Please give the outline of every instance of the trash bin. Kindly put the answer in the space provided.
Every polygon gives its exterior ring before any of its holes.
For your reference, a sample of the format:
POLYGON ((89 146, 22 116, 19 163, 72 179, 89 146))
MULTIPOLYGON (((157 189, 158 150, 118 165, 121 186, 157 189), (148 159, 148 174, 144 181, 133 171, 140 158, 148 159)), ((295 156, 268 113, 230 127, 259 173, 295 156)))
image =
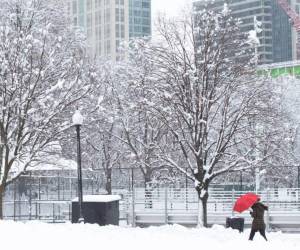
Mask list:
MULTIPOLYGON (((104 225, 119 225, 119 200, 122 198, 118 195, 88 195, 84 196, 83 195, 82 211, 85 223, 104 225)), ((77 223, 79 218, 79 207, 78 198, 75 198, 72 202, 72 223, 77 223)))
POLYGON ((243 232, 244 228, 244 218, 238 217, 227 217, 226 220, 226 228, 227 228, 231 227, 230 228, 239 230, 239 232, 243 232))

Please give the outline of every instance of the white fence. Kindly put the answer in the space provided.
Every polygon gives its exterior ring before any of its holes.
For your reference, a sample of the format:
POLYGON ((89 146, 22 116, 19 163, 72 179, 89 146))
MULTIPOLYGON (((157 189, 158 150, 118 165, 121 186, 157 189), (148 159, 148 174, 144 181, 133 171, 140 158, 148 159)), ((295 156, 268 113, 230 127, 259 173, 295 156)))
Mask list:
MULTIPOLYGON (((137 189, 127 195, 128 213, 128 223, 141 226, 174 223, 193 226, 197 224, 198 216, 198 206, 199 206, 197 194, 194 189, 172 189, 167 188, 163 189, 155 189, 151 190, 137 189)), ((266 222, 269 229, 278 229, 294 231, 300 227, 300 190, 288 188, 286 189, 270 189, 258 192, 261 198, 262 202, 269 206, 269 210, 266 215, 266 222)), ((208 212, 208 224, 225 224, 226 217, 237 216, 245 218, 245 226, 250 226, 252 220, 248 212, 240 213, 234 213, 232 209, 237 198, 246 192, 234 191, 226 191, 214 189, 209 191, 209 197, 207 206, 208 212)))
MULTIPOLYGON (((142 226, 175 223, 191 226, 197 225, 198 215, 198 198, 195 189, 191 188, 158 188, 146 190, 142 188, 135 188, 134 191, 118 190, 117 194, 121 194, 123 198, 120 202, 120 219, 125 221, 133 226, 138 225, 142 226)), ((262 202, 269 206, 269 211, 266 215, 266 221, 270 229, 279 229, 295 231, 300 228, 300 189, 295 189, 289 188, 281 189, 270 189, 259 192, 262 202)), ((71 217, 71 206, 70 200, 14 200, 12 201, 6 200, 4 204, 4 212, 5 218, 17 220, 44 220, 50 222, 60 222, 69 221, 71 217)), ((235 213, 232 210, 234 203, 238 197, 247 191, 226 191, 219 189, 209 190, 208 209, 208 224, 225 224, 226 217, 237 216, 245 217, 245 225, 249 226, 251 222, 251 217, 247 211, 241 214, 235 213)))
MULTIPOLYGON (((186 189, 184 188, 180 189, 160 188, 149 190, 151 189, 146 190, 142 188, 136 188, 133 193, 129 192, 126 197, 130 203, 134 202, 135 211, 143 211, 154 210, 158 211, 163 210, 181 211, 190 210, 188 211, 198 210, 198 198, 195 189, 191 188, 186 189)), ((279 188, 281 189, 270 189, 257 192, 263 202, 269 206, 271 211, 296 211, 300 212, 300 189, 287 188, 285 189, 279 188)), ((209 212, 227 212, 231 213, 234 203, 238 197, 247 191, 226 191, 215 189, 209 190, 208 209, 209 212)))

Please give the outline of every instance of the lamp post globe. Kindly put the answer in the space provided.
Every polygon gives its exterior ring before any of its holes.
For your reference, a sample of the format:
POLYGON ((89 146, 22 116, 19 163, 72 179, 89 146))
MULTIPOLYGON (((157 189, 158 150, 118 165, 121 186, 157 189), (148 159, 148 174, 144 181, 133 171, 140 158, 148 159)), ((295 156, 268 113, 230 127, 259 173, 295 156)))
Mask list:
POLYGON ((73 115, 72 118, 73 125, 77 126, 75 125, 77 125, 81 126, 83 123, 83 119, 84 119, 79 110, 76 110, 73 115))
POLYGON ((79 110, 76 110, 73 115, 72 118, 73 125, 74 125, 76 129, 77 143, 77 163, 78 169, 77 167, 78 177, 78 197, 79 213, 79 217, 78 221, 79 223, 84 222, 83 209, 83 200, 82 181, 82 176, 81 157, 81 153, 80 134, 80 128, 83 123, 83 117, 80 112, 79 110))

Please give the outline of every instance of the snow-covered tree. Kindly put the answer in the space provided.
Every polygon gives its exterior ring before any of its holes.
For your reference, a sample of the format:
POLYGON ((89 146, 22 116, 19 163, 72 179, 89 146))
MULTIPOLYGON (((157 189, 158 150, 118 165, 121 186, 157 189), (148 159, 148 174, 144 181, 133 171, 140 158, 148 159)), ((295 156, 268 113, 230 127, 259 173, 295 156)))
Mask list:
POLYGON ((118 166, 139 169, 144 177, 145 187, 150 187, 153 175, 158 176, 160 169, 164 167, 159 157, 157 157, 157 152, 160 147, 166 146, 166 125, 149 112, 151 105, 157 105, 152 98, 153 96, 151 92, 153 81, 155 81, 153 63, 144 57, 144 47, 148 43, 144 40, 136 40, 131 42, 127 51, 129 59, 125 61, 117 63, 100 63, 99 67, 97 80, 93 83, 93 92, 82 106, 85 106, 88 119, 88 127, 86 132, 88 155, 88 165, 94 168, 103 169, 105 174, 107 191, 111 193, 111 176, 113 168, 118 166))
POLYGON ((17 178, 31 165, 45 157, 44 153, 53 152, 52 141, 57 141, 64 132, 70 125, 69 109, 73 107, 79 99, 89 91, 88 84, 92 77, 89 72, 85 57, 83 39, 79 32, 71 30, 68 25, 64 7, 60 1, 34 0, 0 0, 0 7, 0 218, 2 218, 2 197, 6 186, 17 178))
MULTIPOLYGON (((290 76, 283 76, 272 80, 273 86, 277 89, 278 97, 280 100, 280 114, 273 112, 273 122, 278 131, 277 136, 281 136, 281 140, 276 142, 277 149, 282 149, 277 151, 269 162, 273 167, 267 169, 266 176, 270 176, 274 179, 272 184, 275 186, 286 185, 291 187, 295 187, 297 182, 297 166, 299 166, 300 159, 299 148, 299 123, 300 119, 299 114, 299 103, 300 81, 296 77, 290 76)), ((274 140, 274 136, 269 136, 268 140, 274 140)), ((269 143, 269 147, 274 147, 274 143, 269 143)))
POLYGON ((300 106, 299 96, 300 90, 300 83, 299 79, 296 78, 291 76, 284 76, 286 77, 281 77, 277 79, 273 80, 276 84, 277 85, 279 85, 282 101, 282 109, 286 114, 289 118, 291 123, 293 124, 294 132, 292 137, 292 141, 295 155, 299 163, 300 159, 299 146, 300 146, 299 135, 300 129, 299 124, 300 126, 300 118, 299 114, 300 106))
POLYGON ((268 180, 270 178, 282 179, 280 173, 286 173, 285 166, 295 165, 296 161, 293 150, 293 145, 292 141, 295 130, 293 122, 291 118, 283 107, 283 95, 280 84, 277 80, 267 79, 265 84, 269 87, 268 93, 262 98, 255 103, 257 110, 253 115, 248 117, 248 128, 242 136, 245 137, 245 134, 249 134, 247 142, 243 146, 239 146, 239 150, 251 150, 250 158, 255 169, 254 168, 250 170, 252 176, 261 175, 260 179, 264 178, 264 183, 261 183, 265 186, 269 185, 268 180))
POLYGON ((160 105, 159 100, 154 98, 153 87, 156 80, 157 66, 153 63, 152 58, 147 58, 146 51, 149 43, 143 39, 137 39, 130 42, 128 55, 129 59, 127 63, 128 67, 127 72, 125 95, 119 97, 119 109, 122 116, 119 117, 119 123, 123 132, 121 140, 125 143, 126 147, 129 152, 131 166, 139 168, 144 176, 145 186, 151 189, 152 181, 154 173, 166 167, 158 155, 159 149, 167 147, 167 136, 168 130, 165 124, 151 112, 152 106, 160 105))
POLYGON ((122 90, 122 83, 126 82, 123 78, 127 76, 118 65, 111 62, 98 62, 97 79, 93 83, 92 88, 92 92, 82 104, 86 108, 85 112, 87 116, 85 132, 85 141, 87 153, 86 158, 86 164, 94 170, 102 170, 105 176, 105 188, 108 194, 111 194, 112 190, 112 173, 114 168, 121 167, 124 162, 125 149, 122 142, 116 137, 121 137, 122 132, 120 126, 118 126, 119 115, 118 106, 118 97, 120 93, 125 94, 122 90))
POLYGON ((199 198, 199 226, 207 226, 207 210, 208 188, 213 179, 229 171, 246 168, 252 165, 251 156, 253 149, 240 150, 240 146, 244 146, 253 135, 248 132, 248 120, 260 113, 260 109, 270 92, 268 83, 256 79, 254 50, 249 47, 248 35, 241 32, 239 26, 240 22, 233 17, 225 4, 224 10, 217 12, 207 9, 185 15, 182 20, 166 20, 162 18, 159 23, 160 44, 150 49, 148 53, 161 68, 160 77, 155 83, 156 98, 160 99, 163 105, 152 107, 153 112, 167 125, 188 168, 183 167, 176 158, 171 155, 165 154, 161 155, 169 165, 180 170, 194 181, 199 198))

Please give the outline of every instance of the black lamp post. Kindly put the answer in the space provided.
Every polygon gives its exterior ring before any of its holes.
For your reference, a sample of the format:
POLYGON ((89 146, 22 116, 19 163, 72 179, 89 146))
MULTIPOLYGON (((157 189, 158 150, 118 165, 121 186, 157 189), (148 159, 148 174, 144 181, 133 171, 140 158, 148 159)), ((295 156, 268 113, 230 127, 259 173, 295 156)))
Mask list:
MULTIPOLYGON (((298 181, 297 179, 298 183, 297 182, 298 186, 298 189, 300 189, 300 166, 297 166, 297 171, 298 169, 297 173, 298 171, 298 179, 297 177, 298 181)), ((300 192, 300 190, 297 191, 300 192)))
POLYGON ((240 191, 243 191, 243 174, 241 170, 240 173, 240 191))
POLYGON ((76 110, 72 118, 73 125, 74 125, 76 129, 77 139, 77 152, 78 178, 78 195, 79 213, 79 217, 78 221, 79 223, 84 222, 83 211, 83 207, 82 205, 83 201, 82 182, 82 178, 81 159, 81 155, 80 136, 80 127, 83 123, 83 117, 80 112, 79 110, 76 110))

